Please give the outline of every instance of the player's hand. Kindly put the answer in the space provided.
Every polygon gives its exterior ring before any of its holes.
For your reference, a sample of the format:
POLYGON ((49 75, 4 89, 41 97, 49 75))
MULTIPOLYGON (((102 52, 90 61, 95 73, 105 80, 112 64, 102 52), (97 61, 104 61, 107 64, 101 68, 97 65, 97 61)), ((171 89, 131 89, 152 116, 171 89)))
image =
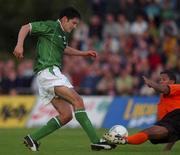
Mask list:
POLYGON ((86 51, 86 56, 88 56, 96 58, 97 56, 97 52, 92 50, 88 50, 90 51, 86 51))
POLYGON ((147 77, 143 76, 144 81, 148 86, 149 87, 151 88, 151 84, 150 86, 151 80, 150 81, 147 77))
POLYGON ((23 52, 24 50, 22 46, 19 46, 17 44, 13 52, 13 53, 16 58, 21 59, 23 58, 23 52))

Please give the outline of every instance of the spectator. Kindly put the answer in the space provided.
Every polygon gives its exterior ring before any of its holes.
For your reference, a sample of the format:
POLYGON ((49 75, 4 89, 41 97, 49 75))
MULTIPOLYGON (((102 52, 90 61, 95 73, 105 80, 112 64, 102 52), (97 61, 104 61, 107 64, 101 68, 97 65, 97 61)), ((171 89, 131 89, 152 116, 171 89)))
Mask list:
POLYGON ((101 70, 99 64, 100 66, 99 62, 95 62, 95 63, 87 68, 87 70, 86 75, 82 81, 81 86, 80 84, 81 92, 82 94, 87 95, 93 95, 97 93, 96 91, 96 87, 102 76, 101 75, 101 70))
POLYGON ((83 50, 84 50, 85 46, 85 43, 87 42, 88 38, 89 30, 89 27, 86 25, 87 24, 82 21, 81 20, 78 26, 74 31, 73 35, 73 39, 78 41, 80 44, 80 49, 83 50))
POLYGON ((2 80, 2 84, 1 85, 3 94, 10 94, 14 95, 17 94, 16 87, 17 89, 17 77, 16 77, 17 75, 15 70, 12 69, 8 71, 2 80))
POLYGON ((161 58, 159 54, 158 53, 157 49, 154 45, 150 45, 149 50, 148 60, 150 65, 150 69, 153 71, 157 69, 156 68, 163 62, 161 62, 161 58))
POLYGON ((121 70, 119 75, 116 79, 115 82, 116 80, 116 86, 117 94, 120 95, 130 95, 132 94, 133 84, 133 77, 131 75, 130 71, 131 69, 130 68, 132 67, 128 66, 126 68, 121 70))
POLYGON ((106 18, 103 28, 103 36, 105 40, 107 37, 117 38, 119 37, 118 32, 118 26, 117 22, 116 22, 113 14, 112 13, 108 13, 107 15, 106 13, 106 18))
POLYGON ((149 19, 154 20, 155 18, 159 18, 160 14, 160 7, 156 1, 155 0, 151 0, 148 5, 144 8, 147 15, 149 19))
POLYGON ((163 21, 160 26, 160 37, 162 38, 166 36, 166 35, 170 35, 175 37, 176 36, 178 35, 178 29, 177 25, 173 19, 172 21, 173 17, 169 16, 171 17, 163 17, 166 19, 163 19, 163 21))
POLYGON ((129 35, 130 31, 130 24, 128 20, 127 22, 126 16, 123 14, 119 14, 118 17, 118 24, 117 22, 118 28, 118 33, 117 31, 118 37, 120 36, 124 36, 129 35))
POLYGON ((90 18, 89 33, 89 37, 97 37, 98 39, 102 39, 102 27, 103 29, 100 17, 98 15, 94 15, 90 18))
POLYGON ((117 53, 119 50, 119 43, 117 39, 111 36, 107 36, 104 41, 103 45, 103 49, 106 50, 107 50, 113 53, 117 53))
POLYGON ((4 64, 1 60, 0 63, 0 95, 2 92, 2 87, 1 84, 2 86, 3 73, 4 64))
POLYGON ((135 0, 123 0, 119 2, 121 3, 119 4, 120 6, 119 5, 120 9, 119 12, 125 14, 125 15, 130 23, 132 23, 135 19, 135 15, 140 12, 141 9, 138 7, 138 2, 137 4, 135 0))
POLYGON ((115 83, 113 75, 110 70, 110 69, 109 65, 105 64, 102 66, 103 76, 100 80, 97 85, 97 94, 100 95, 110 95, 112 96, 116 94, 115 89, 115 83))
POLYGON ((143 15, 139 15, 141 14, 137 15, 135 20, 132 24, 131 26, 131 30, 130 30, 132 34, 137 35, 141 35, 148 29, 148 25, 146 21, 144 19, 143 15))

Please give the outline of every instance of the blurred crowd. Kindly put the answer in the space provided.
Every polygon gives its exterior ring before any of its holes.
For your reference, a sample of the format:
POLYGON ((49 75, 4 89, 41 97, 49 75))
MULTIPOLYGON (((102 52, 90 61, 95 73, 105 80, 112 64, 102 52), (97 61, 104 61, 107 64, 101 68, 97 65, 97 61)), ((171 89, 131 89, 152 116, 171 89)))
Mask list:
MULTIPOLYGON (((92 14, 89 19, 84 20, 87 22, 81 21, 79 25, 72 35, 70 46, 84 51, 89 49, 96 50, 98 54, 98 58, 94 59, 80 57, 64 56, 64 63, 62 71, 70 80, 78 92, 83 95, 153 95, 156 93, 145 85, 142 76, 144 75, 155 81, 159 80, 159 74, 162 70, 169 69, 175 72, 179 81, 180 77, 180 23, 180 1, 176 0, 92 0, 90 3, 92 14)), ((29 59, 25 59, 16 66, 14 60, 0 61, 0 93, 13 95, 20 94, 34 94, 38 92, 35 75, 33 73, 33 60, 29 59)))

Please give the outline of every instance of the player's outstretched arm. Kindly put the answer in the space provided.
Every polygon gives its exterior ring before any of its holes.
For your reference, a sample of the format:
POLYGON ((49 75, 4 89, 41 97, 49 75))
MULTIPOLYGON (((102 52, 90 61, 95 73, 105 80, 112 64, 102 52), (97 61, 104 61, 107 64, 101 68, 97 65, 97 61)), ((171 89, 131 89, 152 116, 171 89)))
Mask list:
POLYGON ((144 76, 143 77, 143 78, 146 84, 150 87, 154 89, 155 89, 155 91, 165 94, 169 94, 169 87, 168 86, 159 84, 149 79, 144 76))
POLYGON ((68 46, 67 46, 64 51, 64 54, 68 55, 77 56, 86 56, 93 57, 97 57, 97 55, 96 51, 91 50, 85 51, 81 51, 68 46))
POLYGON ((167 143, 164 148, 164 151, 170 151, 176 142, 170 142, 172 143, 167 143))
POLYGON ((18 38, 16 46, 13 52, 13 53, 15 56, 16 57, 21 59, 22 57, 23 59, 23 55, 24 49, 23 50, 24 42, 24 41, 26 37, 30 31, 30 25, 28 24, 24 25, 23 25, 20 30, 18 36, 18 38))

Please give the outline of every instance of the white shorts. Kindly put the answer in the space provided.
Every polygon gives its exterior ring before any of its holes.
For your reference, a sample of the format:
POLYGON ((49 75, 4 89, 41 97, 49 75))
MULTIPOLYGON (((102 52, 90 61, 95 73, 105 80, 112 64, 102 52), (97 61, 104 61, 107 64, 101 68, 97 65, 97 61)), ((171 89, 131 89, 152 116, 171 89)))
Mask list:
POLYGON ((69 88, 73 88, 73 87, 65 75, 63 75, 58 67, 54 66, 53 66, 50 71, 50 68, 47 68, 39 72, 38 71, 37 77, 37 81, 39 89, 39 92, 40 98, 43 104, 47 104, 51 102, 52 99, 56 96, 54 90, 54 86, 65 86, 69 88))

